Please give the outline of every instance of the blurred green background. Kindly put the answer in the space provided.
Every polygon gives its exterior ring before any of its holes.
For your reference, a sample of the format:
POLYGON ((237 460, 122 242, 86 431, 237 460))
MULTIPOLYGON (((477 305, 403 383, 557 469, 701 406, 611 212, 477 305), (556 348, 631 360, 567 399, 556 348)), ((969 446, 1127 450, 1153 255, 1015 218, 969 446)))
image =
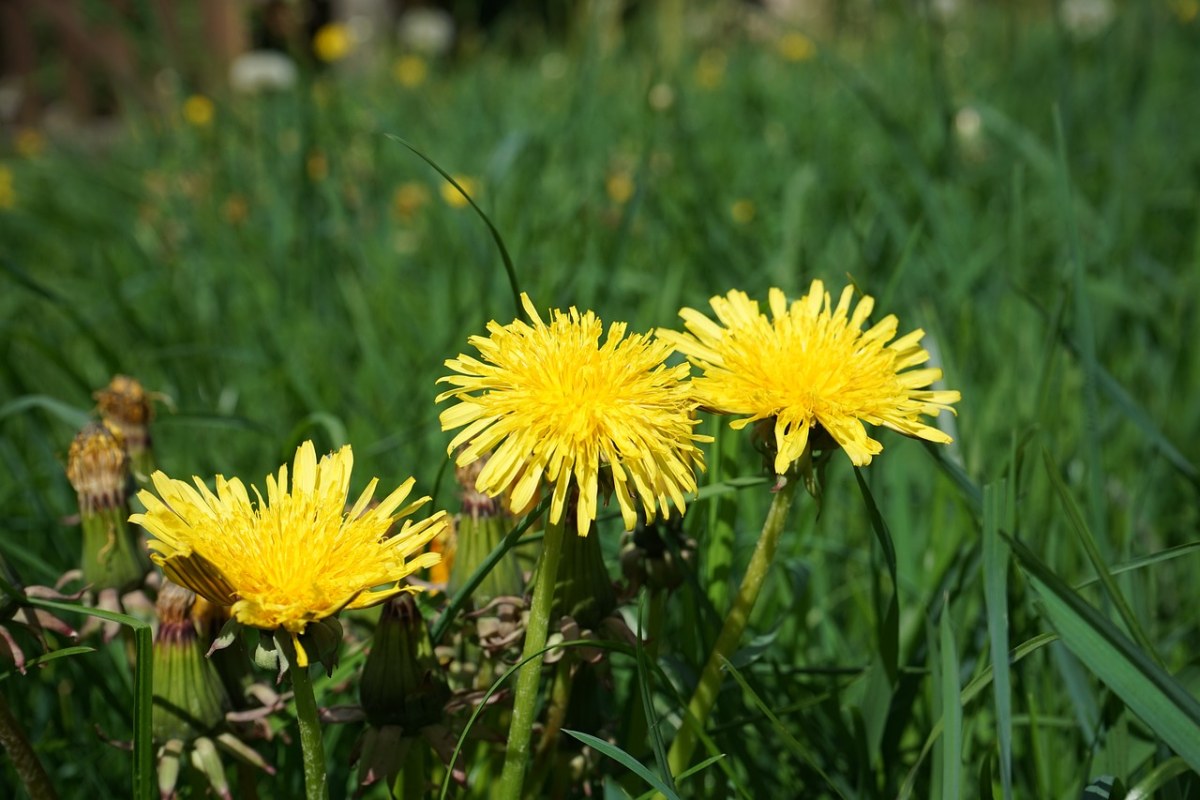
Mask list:
MULTIPOLYGON (((908 330, 920 326, 948 387, 962 390, 952 445, 934 461, 920 444, 885 432, 885 453, 864 472, 897 546, 900 677, 872 684, 889 578, 848 462, 835 458, 820 515, 804 500, 751 626, 759 637, 739 666, 796 739, 794 745, 731 680, 722 699, 716 741, 731 767, 692 784, 696 797, 738 791, 752 797, 835 796, 822 772, 853 797, 895 797, 911 769, 918 797, 950 796, 944 759, 962 759, 962 797, 1000 786, 997 718, 990 687, 967 707, 950 754, 916 758, 943 710, 938 628, 946 604, 962 684, 991 666, 981 573, 980 487, 1002 496, 1003 523, 1069 584, 1093 576, 1047 469, 1065 480, 1106 562, 1117 565, 1196 541, 1200 262, 1200 21, 1196 2, 927 3, 757 4, 588 3, 542 12, 530 5, 461 24, 451 49, 439 54, 352 26, 324 30, 342 57, 295 52, 293 86, 239 93, 195 68, 152 73, 145 83, 152 103, 116 91, 118 118, 57 133, 34 122, 11 126, 0 164, 0 550, 29 583, 50 583, 79 558, 73 493, 63 473, 66 450, 97 389, 122 372, 164 395, 153 431, 160 466, 172 476, 234 474, 258 482, 308 437, 324 448, 354 444, 357 484, 416 476, 418 489, 453 507, 434 382, 487 322, 516 316, 510 285, 488 228, 430 166, 393 137, 401 137, 462 182, 505 240, 520 283, 540 308, 579 306, 642 331, 677 324, 677 311, 737 287, 763 300, 772 285, 798 297, 818 277, 835 291, 851 280, 908 330)), ((1171 756, 1068 650, 1053 644, 1014 666, 1011 729, 1015 797, 1067 797, 1106 773, 1131 786, 1171 756)), ((122 792, 127 765, 94 736, 92 721, 117 739, 128 726, 127 679, 98 665, 120 654, 101 651, 3 681, 67 797, 122 792)), ((696 506, 687 529, 700 542, 699 590, 681 591, 662 664, 685 687, 706 653, 707 600, 721 613, 761 522, 767 499, 752 491, 696 506)), ((1193 557, 1164 558, 1119 580, 1169 670, 1190 684, 1199 647, 1193 557)), ((1050 630, 1021 574, 1009 577, 1009 646, 1050 630)), ((710 455, 710 480, 760 473, 750 445, 726 434, 710 455)), ((1195 780, 1169 782, 1166 797, 1200 796, 1195 780)), ((162 47, 134 25, 143 60, 162 47)), ((1092 588, 1082 593, 1107 615, 1112 607, 1092 588)), ((679 707, 664 693, 663 716, 679 707)), ((50 66, 36 78, 54 88, 50 66)))

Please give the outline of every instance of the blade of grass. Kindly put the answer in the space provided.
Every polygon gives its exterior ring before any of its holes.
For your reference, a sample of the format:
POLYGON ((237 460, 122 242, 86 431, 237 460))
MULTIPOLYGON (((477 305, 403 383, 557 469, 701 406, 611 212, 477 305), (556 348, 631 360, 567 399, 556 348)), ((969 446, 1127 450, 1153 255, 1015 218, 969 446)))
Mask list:
POLYGON ((1116 607, 1127 628, 1140 647, 1158 664, 1162 663, 1151 640, 1145 632, 1112 576, 1101 554, 1097 543, 1064 482, 1048 450, 1043 449, 1043 458, 1047 473, 1065 511, 1071 527, 1084 550, 1106 594, 1116 607))
POLYGON ((1044 564, 1021 542, 1009 539, 1009 543, 1042 601, 1045 616, 1061 637, 1064 644, 1102 681, 1158 736, 1193 768, 1200 770, 1200 703, 1166 671, 1044 564))
POLYGON ((118 623, 133 630, 135 641, 135 657, 136 663, 134 681, 132 797, 138 800, 154 800, 157 792, 157 779, 155 770, 151 719, 153 692, 152 629, 150 625, 128 615, 61 602, 36 598, 26 598, 24 602, 32 606, 58 611, 77 613, 118 623))
POLYGON ((983 562, 984 596, 994 680, 993 684, 1000 758, 999 767, 1004 800, 1012 800, 1012 718, 1009 664, 1005 655, 1008 651, 1008 603, 1007 594, 1008 548, 999 535, 1001 518, 1008 492, 1005 480, 984 486, 983 541, 983 562))
MULTIPOLYGON (((944 719, 939 719, 932 728, 915 763, 911 767, 897 796, 898 800, 906 800, 912 795, 920 768, 936 741, 941 737, 944 726, 944 719)), ((1040 634, 1015 647, 1009 654, 1010 666, 1045 646, 1059 640, 1058 634, 1040 634)), ((964 707, 978 696, 993 680, 992 668, 988 665, 982 673, 967 684, 959 695, 959 703, 964 707)))
POLYGON ((1122 800, 1148 800, 1160 789, 1175 778, 1190 771, 1188 763, 1180 757, 1172 757, 1156 767, 1140 781, 1129 789, 1122 800))
POLYGON ((754 690, 736 667, 728 659, 722 659, 723 666, 750 698, 755 707, 770 721, 776 733, 788 747, 795 756, 817 773, 836 794, 844 800, 848 798, 844 790, 825 771, 822 767, 813 760, 805 747, 754 690))
POLYGON ((615 760, 623 766, 640 777, 668 800, 679 800, 678 796, 672 788, 657 775, 620 748, 604 740, 589 734, 569 729, 563 727, 562 731, 604 755, 615 760))
POLYGON ((1080 359, 1084 375, 1083 388, 1084 409, 1082 443, 1088 478, 1088 516, 1092 529, 1098 533, 1106 531, 1103 487, 1104 481, 1100 444, 1101 436, 1097 393, 1095 335, 1090 301, 1087 289, 1087 277, 1076 219, 1073 208, 1074 201, 1061 112, 1056 105, 1054 112, 1054 122, 1058 167, 1058 182, 1060 206, 1065 216, 1068 250, 1072 271, 1071 275, 1074 309, 1074 337, 1079 345, 1080 359))
POLYGON ((513 262, 498 230, 486 213, 478 206, 470 195, 456 180, 431 158, 404 139, 394 134, 385 134, 386 137, 404 146, 428 164, 465 197, 472 208, 486 225, 499 251, 508 278, 518 318, 528 320, 520 298, 521 291, 513 262))
POLYGON ((963 707, 959 699, 961 694, 958 656, 950 616, 950 601, 948 595, 944 601, 940 621, 940 645, 944 734, 943 739, 944 747, 942 789, 944 797, 960 797, 962 780, 963 728, 963 707))

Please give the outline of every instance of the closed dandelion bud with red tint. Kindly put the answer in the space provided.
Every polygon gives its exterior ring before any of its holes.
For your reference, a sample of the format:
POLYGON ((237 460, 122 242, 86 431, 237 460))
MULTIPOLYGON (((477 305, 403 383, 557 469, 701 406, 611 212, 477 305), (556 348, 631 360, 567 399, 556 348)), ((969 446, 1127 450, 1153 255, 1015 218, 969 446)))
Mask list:
POLYGON ((159 621, 154 647, 153 689, 155 701, 152 713, 154 735, 159 742, 177 739, 187 742, 213 731, 222 721, 230 706, 230 701, 214 665, 205 657, 206 645, 197 630, 193 614, 197 596, 191 591, 166 580, 161 590, 156 605, 159 621))
POLYGON ((126 590, 140 583, 150 567, 133 532, 127 522, 126 486, 129 475, 129 463, 121 433, 106 424, 93 423, 85 427, 76 437, 69 451, 67 470, 68 479, 77 492, 83 531, 82 569, 84 581, 98 591, 105 589, 126 590))
MULTIPOLYGON (((465 584, 503 540, 512 526, 513 518, 504 511, 499 500, 477 490, 475 484, 480 472, 489 460, 486 455, 473 463, 455 468, 459 484, 462 509, 457 521, 456 552, 449 574, 448 590, 452 595, 465 584)), ((522 569, 515 552, 510 550, 491 569, 471 595, 476 607, 482 607, 496 597, 522 596, 524 588, 522 569)))

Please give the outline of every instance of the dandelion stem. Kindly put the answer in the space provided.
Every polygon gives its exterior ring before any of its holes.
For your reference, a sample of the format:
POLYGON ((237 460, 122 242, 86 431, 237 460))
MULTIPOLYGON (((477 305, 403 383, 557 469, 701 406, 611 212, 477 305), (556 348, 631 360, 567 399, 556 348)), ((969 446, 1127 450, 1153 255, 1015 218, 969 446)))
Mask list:
POLYGON ((672 775, 678 775, 687 768, 697 741, 697 731, 704 728, 715 701, 721 681, 722 662, 731 658, 739 643, 772 561, 799 481, 790 479, 775 494, 757 544, 737 594, 712 651, 704 667, 687 709, 687 717, 669 751, 668 764, 672 775))
POLYGON ((296 661, 296 654, 287 633, 281 631, 275 639, 288 660, 301 739, 305 780, 305 800, 329 800, 321 729, 312 682, 307 667, 298 667, 296 661))
POLYGON ((530 760, 530 746, 542 660, 538 653, 544 649, 547 638, 554 590, 564 535, 564 520, 546 523, 541 563, 537 575, 521 661, 530 660, 519 670, 504 766, 500 778, 498 796, 502 800, 520 800, 526 768, 530 760))

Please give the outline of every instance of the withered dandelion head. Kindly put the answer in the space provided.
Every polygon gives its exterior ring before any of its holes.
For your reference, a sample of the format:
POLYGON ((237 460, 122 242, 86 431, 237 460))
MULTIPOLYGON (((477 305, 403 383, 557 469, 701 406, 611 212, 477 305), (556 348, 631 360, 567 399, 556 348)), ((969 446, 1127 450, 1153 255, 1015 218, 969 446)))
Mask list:
MULTIPOLYGON (((193 486, 156 471, 152 477, 157 494, 144 490, 138 495, 147 512, 130 517, 155 537, 150 541, 151 557, 172 580, 216 604, 230 607, 231 615, 243 624, 267 630, 284 629, 295 638, 308 624, 347 609, 366 608, 412 588, 401 583, 406 576, 437 563, 439 555, 421 551, 447 526, 445 511, 421 521, 406 520, 388 536, 393 524, 411 514, 430 498, 423 497, 401 508, 414 483, 411 477, 377 505, 369 504, 379 479, 373 479, 348 513, 346 509, 353 458, 349 445, 318 460, 312 442, 304 442, 296 452, 289 490, 287 465, 266 479, 266 499, 252 486, 256 501, 252 501, 242 481, 217 476, 215 494, 197 477, 193 486)), ((307 665, 307 656, 296 640, 299 667, 307 665)))
POLYGON ((719 413, 744 416, 731 424, 736 430, 758 420, 774 420, 775 472, 781 475, 806 452, 813 429, 823 429, 857 466, 867 465, 883 446, 868 436, 863 423, 886 426, 906 435, 940 443, 951 442, 951 436, 921 421, 922 415, 935 416, 960 399, 960 392, 926 388, 943 377, 940 368, 910 369, 926 363, 930 355, 919 343, 925 333, 918 329, 894 340, 899 321, 891 314, 866 330, 862 329, 874 306, 873 298, 864 295, 851 311, 853 287, 845 287, 836 306, 820 281, 814 281, 807 295, 789 305, 781 289, 770 289, 768 302, 772 318, 760 312, 758 303, 736 290, 709 300, 718 321, 688 307, 679 312, 689 333, 659 329, 658 336, 687 356, 704 373, 692 382, 702 405, 719 413))
POLYGON ((562 519, 572 484, 578 488, 576 523, 579 535, 585 535, 596 516, 602 469, 616 496, 627 530, 636 525, 635 495, 650 520, 659 512, 668 516, 672 502, 681 513, 685 507, 685 494, 696 490, 695 468, 703 469, 703 456, 696 444, 708 438, 694 433, 696 402, 687 383, 688 365, 666 366, 672 347, 639 334, 627 336, 625 323, 612 323, 602 342, 603 325, 593 312, 555 311, 546 325, 527 296, 522 294, 522 302, 531 322, 488 323, 488 336, 470 337, 482 359, 462 355, 445 363, 455 374, 438 379, 455 387, 437 397, 459 401, 439 416, 443 430, 462 428, 448 447, 451 453, 462 444, 456 463, 466 465, 495 449, 475 481, 478 490, 494 497, 509 492, 507 501, 512 510, 527 506, 543 481, 552 486, 550 521, 557 524, 562 519))

